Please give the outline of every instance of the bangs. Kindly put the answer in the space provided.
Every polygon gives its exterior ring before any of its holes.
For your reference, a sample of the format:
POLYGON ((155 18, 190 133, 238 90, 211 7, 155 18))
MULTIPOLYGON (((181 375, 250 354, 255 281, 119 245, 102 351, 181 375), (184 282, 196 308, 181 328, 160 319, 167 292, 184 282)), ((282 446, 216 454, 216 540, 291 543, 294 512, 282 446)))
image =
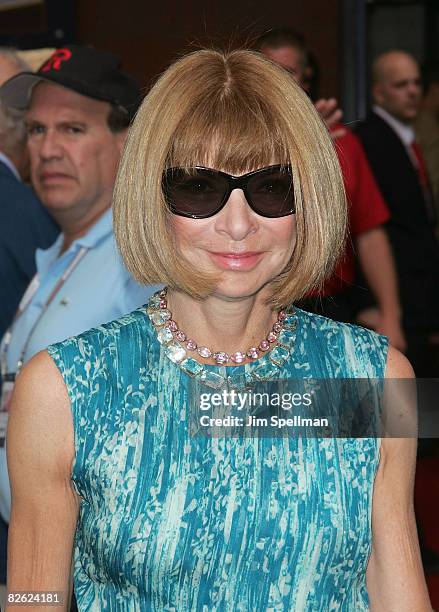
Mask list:
POLYGON ((167 158, 166 166, 188 168, 196 166, 203 166, 238 175, 260 168, 276 164, 286 165, 290 163, 287 146, 283 142, 282 136, 285 132, 269 111, 267 106, 254 99, 250 102, 234 92, 231 96, 226 94, 221 97, 206 97, 186 113, 175 132, 173 142, 167 158))

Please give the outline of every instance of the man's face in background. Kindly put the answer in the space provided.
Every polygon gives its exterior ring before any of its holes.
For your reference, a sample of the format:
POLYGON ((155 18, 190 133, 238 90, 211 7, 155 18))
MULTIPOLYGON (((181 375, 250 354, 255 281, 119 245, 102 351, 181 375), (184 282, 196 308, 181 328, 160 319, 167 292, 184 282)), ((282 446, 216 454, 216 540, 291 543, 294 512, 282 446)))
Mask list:
POLYGON ((35 87, 27 117, 28 137, 33 185, 42 202, 59 221, 61 226, 65 214, 79 218, 95 217, 101 214, 110 206, 116 171, 124 139, 125 133, 112 133, 106 121, 111 108, 107 102, 98 101, 58 85, 47 83, 40 83, 35 87))
POLYGON ((303 87, 305 79, 306 59, 303 53, 300 49, 290 46, 283 46, 278 48, 264 47, 260 50, 265 56, 288 71, 298 84, 303 87))
POLYGON ((392 115, 404 123, 411 123, 416 117, 419 110, 422 95, 421 82, 418 65, 411 57, 403 53, 396 52, 386 54, 376 64, 375 70, 376 78, 373 90, 374 101, 392 115))

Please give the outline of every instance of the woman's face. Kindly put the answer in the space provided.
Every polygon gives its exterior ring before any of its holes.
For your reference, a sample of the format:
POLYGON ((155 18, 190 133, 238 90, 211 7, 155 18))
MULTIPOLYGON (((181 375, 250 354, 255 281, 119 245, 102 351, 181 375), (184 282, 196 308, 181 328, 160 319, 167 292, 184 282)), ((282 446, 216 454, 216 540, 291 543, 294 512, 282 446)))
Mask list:
POLYGON ((178 249, 182 256, 189 262, 195 273, 212 272, 220 278, 214 294, 227 299, 235 299, 254 295, 268 283, 280 274, 290 260, 294 249, 296 236, 295 214, 277 218, 268 218, 259 215, 250 208, 241 189, 234 189, 225 206, 214 216, 204 219, 194 219, 173 215, 172 222, 178 249))

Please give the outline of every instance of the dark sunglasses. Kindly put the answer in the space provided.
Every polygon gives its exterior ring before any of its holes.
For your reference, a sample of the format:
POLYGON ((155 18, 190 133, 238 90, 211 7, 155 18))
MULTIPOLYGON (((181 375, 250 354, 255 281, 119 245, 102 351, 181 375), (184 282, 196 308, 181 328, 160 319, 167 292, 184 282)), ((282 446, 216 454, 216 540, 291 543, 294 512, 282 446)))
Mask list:
POLYGON ((198 219, 211 217, 219 212, 225 206, 233 189, 242 189, 249 205, 254 212, 264 217, 276 218, 286 216, 295 213, 295 206, 292 174, 290 166, 274 165, 254 171, 239 177, 230 175, 224 172, 202 167, 186 168, 171 168, 165 171, 163 178, 162 185, 165 198, 171 212, 177 215, 198 219))

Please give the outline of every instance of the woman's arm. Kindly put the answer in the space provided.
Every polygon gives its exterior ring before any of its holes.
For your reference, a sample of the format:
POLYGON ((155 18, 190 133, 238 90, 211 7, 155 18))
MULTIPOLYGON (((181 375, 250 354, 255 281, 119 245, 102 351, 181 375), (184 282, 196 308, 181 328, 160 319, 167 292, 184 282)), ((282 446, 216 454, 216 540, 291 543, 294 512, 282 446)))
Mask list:
MULTIPOLYGON (((413 505, 413 494, 416 459, 416 440, 412 438, 386 438, 382 440, 380 463, 374 485, 372 520, 372 552, 367 571, 367 586, 370 599, 371 612, 428 612, 432 610, 425 582, 419 548, 413 505)), ((390 347, 385 378, 414 378, 413 370, 405 357, 390 347)))
MULTIPOLYGON (((12 497, 12 504, 8 552, 8 593, 40 591, 56 591, 63 595, 64 606, 32 606, 32 610, 70 610, 70 581, 73 541, 79 506, 79 499, 72 486, 70 475, 74 454, 73 421, 70 410, 70 403, 64 382, 53 361, 45 351, 32 359, 19 376, 14 391, 8 428, 7 451, 12 497)), ((16 607, 7 605, 6 609, 12 611, 16 607)))

